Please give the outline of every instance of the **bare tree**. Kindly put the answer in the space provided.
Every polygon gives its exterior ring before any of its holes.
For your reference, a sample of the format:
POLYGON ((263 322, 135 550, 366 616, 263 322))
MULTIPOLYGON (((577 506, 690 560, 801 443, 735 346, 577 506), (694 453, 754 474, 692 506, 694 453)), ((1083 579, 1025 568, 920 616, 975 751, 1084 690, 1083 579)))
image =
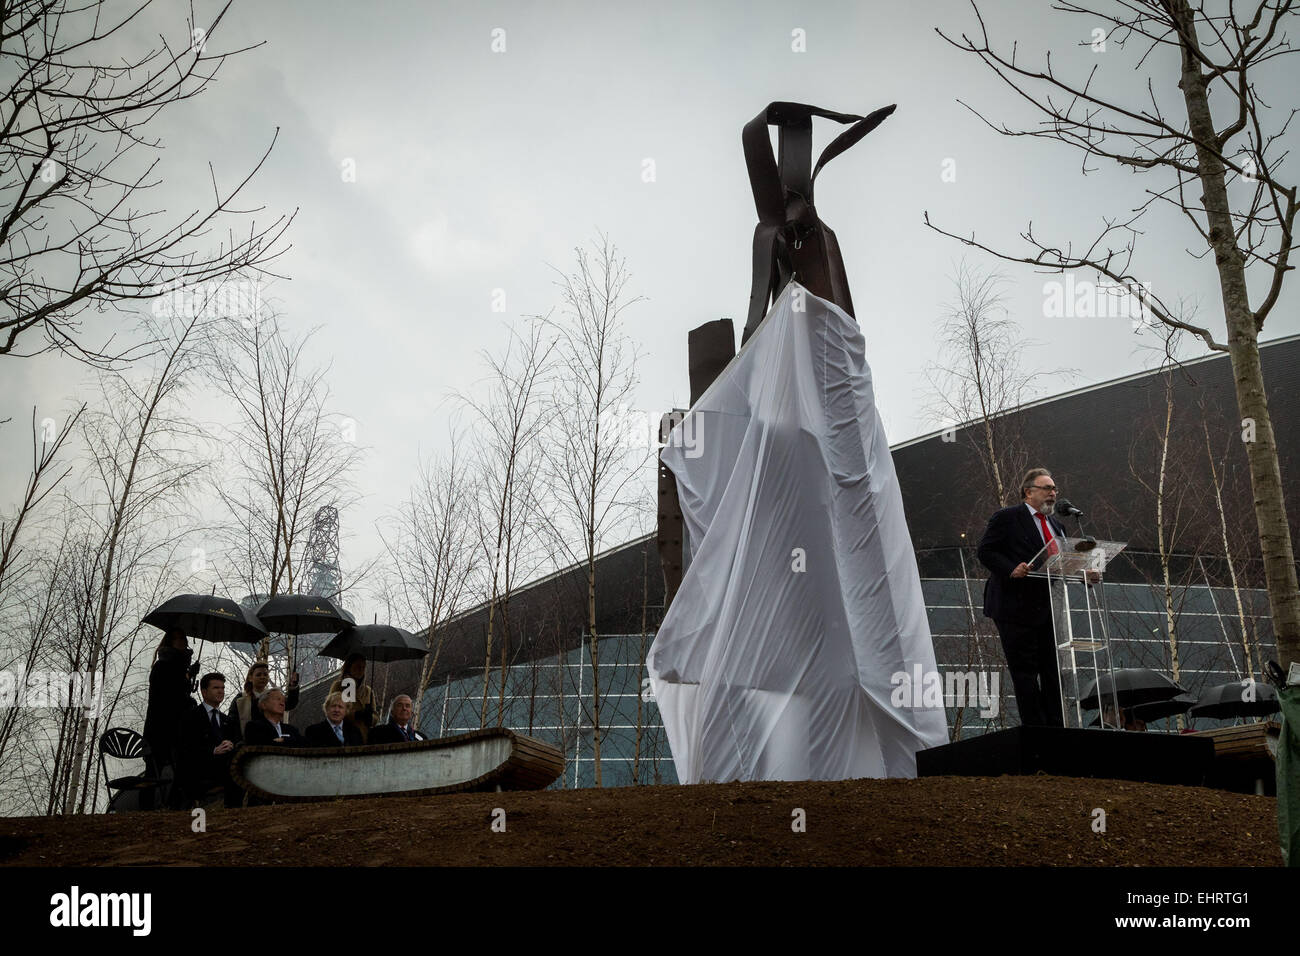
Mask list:
MULTIPOLYGON (((342 511, 355 497, 350 481, 362 453, 355 440, 355 423, 330 411, 329 366, 309 367, 306 353, 311 333, 292 338, 285 334, 276 316, 256 316, 251 320, 228 320, 228 348, 216 354, 214 372, 219 390, 232 402, 237 420, 226 446, 229 464, 214 487, 229 519, 219 534, 227 549, 227 588, 243 587, 249 595, 295 593, 302 573, 301 561, 314 515, 321 506, 334 505, 342 511)), ((264 639, 257 658, 267 660, 270 639, 264 639)))
MULTIPOLYGON (((18 572, 0 593, 4 624, 0 636, 5 662, 21 675, 37 674, 37 708, 52 708, 55 717, 25 720, 26 707, 9 710, 0 729, 0 758, 15 744, 23 759, 16 771, 24 778, 19 788, 6 791, 5 800, 31 812, 74 813, 95 810, 99 769, 88 742, 97 739, 102 720, 110 720, 119 700, 138 698, 143 685, 133 665, 148 642, 140 618, 177 580, 175 552, 187 527, 173 504, 182 503, 187 482, 202 463, 181 447, 192 431, 176 414, 180 389, 192 366, 192 322, 173 325, 153 338, 166 342, 163 358, 146 377, 137 365, 129 376, 105 371, 93 413, 75 415, 56 440, 52 419, 41 439, 59 446, 70 439, 77 423, 87 480, 60 495, 58 516, 38 523, 38 548, 19 563, 16 549, 9 549, 9 570, 18 572), (64 676, 59 694, 42 701, 41 678, 47 671, 64 676), (76 690, 99 685, 103 707, 92 712, 76 690)), ((47 444, 38 457, 38 473, 48 471, 51 453, 47 444)), ((33 492, 30 482, 23 508, 40 499, 33 492)))
MULTIPOLYGON (((1197 525, 1201 509, 1201 490, 1190 478, 1194 447, 1176 430, 1174 378, 1176 369, 1168 365, 1162 370, 1163 403, 1154 429, 1137 431, 1130 453, 1130 475, 1150 497, 1153 503, 1159 573, 1158 581, 1154 583, 1165 618, 1165 637, 1168 645, 1170 672, 1175 682, 1182 680, 1178 624, 1194 565, 1185 561, 1184 580, 1176 580, 1175 563, 1180 553, 1199 554, 1205 543, 1197 537, 1197 525), (1148 459, 1154 451, 1155 461, 1148 459)), ((1177 722, 1181 730, 1183 720, 1180 714, 1177 722)))
POLYGON ((930 364, 926 371, 931 389, 931 409, 937 416, 959 425, 970 425, 971 444, 984 474, 987 497, 985 503, 997 509, 1007 504, 1026 454, 1018 417, 1005 414, 1023 404, 1038 380, 1047 375, 1069 375, 1065 370, 1032 373, 1024 370, 1019 359, 1025 346, 1035 344, 1026 340, 1019 325, 1007 315, 1002 287, 1007 278, 1002 273, 980 273, 964 261, 957 268, 955 277, 956 301, 948 307, 940 332, 942 361, 930 364))
POLYGON ((649 574, 648 561, 649 547, 648 543, 642 546, 642 579, 641 624, 637 666, 636 691, 636 712, 635 735, 631 776, 633 785, 640 783, 640 772, 641 754, 645 736, 645 696, 642 689, 645 685, 645 660, 648 647, 648 616, 649 574))
MULTIPOLYGON (((89 629, 88 672, 94 673, 103 666, 108 654, 111 596, 122 587, 123 571, 118 562, 119 543, 128 531, 160 508, 163 501, 182 492, 204 463, 190 455, 177 454, 177 440, 195 432, 176 407, 181 393, 187 387, 200 360, 199 340, 207 338, 208 326, 197 316, 165 322, 152 338, 163 344, 163 360, 142 386, 121 373, 106 372, 104 402, 86 421, 86 442, 96 491, 87 509, 102 539, 102 554, 95 566, 96 595, 93 625, 89 629)), ((93 755, 86 747, 89 717, 82 714, 73 746, 74 773, 68 806, 77 807, 79 782, 89 775, 93 755)))
POLYGON ((25 567, 18 562, 22 554, 19 536, 24 526, 36 512, 44 498, 62 482, 72 470, 70 466, 57 475, 52 474, 56 459, 87 405, 83 405, 67 419, 60 430, 53 419, 43 420, 38 431, 35 406, 32 415, 32 467, 23 498, 13 516, 0 520, 0 600, 3 596, 5 586, 12 573, 21 577, 25 567))
POLYGON ((474 417, 474 449, 479 475, 477 484, 476 533, 481 557, 478 578, 488 605, 480 726, 486 726, 494 641, 501 657, 500 690, 498 696, 497 721, 503 720, 508 654, 510 599, 513 590, 535 570, 539 561, 540 518, 537 486, 546 408, 545 400, 556 342, 544 322, 534 320, 523 330, 511 330, 508 344, 500 357, 482 353, 490 373, 484 398, 461 398, 474 417))
POLYGON ((400 609, 410 621, 426 621, 431 653, 423 661, 414 700, 413 720, 418 724, 423 697, 437 668, 446 634, 444 623, 462 608, 476 557, 472 511, 472 490, 460 441, 453 433, 446 455, 440 460, 420 464, 416 483, 392 523, 394 527, 390 537, 383 540, 397 584, 393 589, 400 609))
POLYGON ((190 529, 160 508, 152 510, 122 531, 115 543, 115 569, 102 641, 98 638, 100 581, 106 550, 103 531, 95 525, 94 514, 70 502, 68 548, 61 566, 54 567, 57 613, 41 655, 41 664, 57 673, 82 675, 86 687, 94 680, 102 693, 101 708, 91 712, 75 694, 59 704, 54 721, 42 721, 30 745, 45 750, 40 762, 49 768, 43 812, 66 814, 93 812, 98 801, 99 767, 92 744, 116 716, 129 725, 143 719, 147 697, 148 653, 156 647, 158 632, 140 621, 144 613, 185 582, 179 554, 190 529), (90 656, 98 651, 98 665, 90 667, 90 656))
POLYGON ((595 559, 611 536, 628 529, 651 496, 630 494, 635 482, 648 477, 649 442, 639 449, 628 441, 627 421, 638 418, 630 403, 636 383, 636 351, 622 327, 623 313, 643 298, 629 296, 624 289, 630 276, 624 260, 606 235, 600 235, 592 253, 581 247, 576 249, 576 269, 559 280, 566 321, 561 327, 560 364, 563 369, 553 396, 553 436, 547 443, 548 493, 558 512, 556 543, 575 562, 586 567, 586 635, 593 674, 589 713, 592 728, 595 786, 601 786, 601 687, 595 559), (576 548, 570 534, 579 535, 576 548))
POLYGON ((1279 179, 1286 152, 1284 137, 1296 109, 1283 110, 1279 121, 1272 120, 1262 84, 1271 80, 1276 61, 1295 52, 1285 32, 1297 12, 1290 0, 1258 2, 1247 20, 1230 5, 1226 15, 1215 15, 1184 0, 1130 0, 1105 11, 1067 1, 1054 5, 1057 11, 1082 17, 1093 43, 1115 47, 1106 59, 1147 71, 1146 79, 1129 84, 1130 99, 1100 93, 1100 60, 1079 80, 1060 77, 1048 57, 1042 69, 1026 65, 1013 46, 1008 54, 994 50, 978 7, 979 34, 955 40, 939 31, 956 49, 974 55, 1043 118, 1037 127, 1014 129, 978 117, 1001 135, 1046 138, 1081 150, 1086 173, 1088 159, 1106 159, 1136 173, 1157 173, 1164 177, 1137 209, 1105 221, 1094 239, 1080 246, 1039 239, 1031 226, 1021 235, 1031 250, 1025 256, 1010 255, 929 224, 936 231, 1004 259, 1057 271, 1086 270, 1132 292, 1161 324, 1198 336, 1210 350, 1229 352, 1250 469, 1255 515, 1282 666, 1300 660, 1300 596, 1276 447, 1259 356, 1258 337, 1281 294, 1296 241, 1297 189, 1279 179), (1210 330, 1186 321, 1132 271, 1140 221, 1154 204, 1168 203, 1191 224, 1204 247, 1194 258, 1207 258, 1220 285, 1227 341, 1220 344, 1210 330), (1247 277, 1262 272, 1262 295, 1253 306, 1247 277), (1181 100, 1184 121, 1166 112, 1174 99, 1181 100), (1210 104, 1213 91, 1221 113, 1217 122, 1210 104), (1140 57, 1126 56, 1130 44, 1139 47, 1140 57))
MULTIPOLYGON (((72 547, 65 523, 63 533, 55 540, 37 541, 37 548, 27 550, 20 565, 17 560, 20 551, 13 543, 23 522, 16 520, 6 526, 10 568, 21 572, 9 576, 0 592, 0 662, 6 675, 26 675, 34 670, 42 659, 57 623, 64 617, 64 611, 58 590, 58 579, 72 547)), ((25 687, 15 686, 15 691, 24 698, 0 712, 0 779, 5 785, 0 791, 0 806, 7 812, 21 804, 22 787, 14 784, 29 769, 14 759, 17 744, 37 729, 33 710, 25 707, 25 687)), ((36 475, 48 469, 52 457, 47 442, 37 446, 34 434, 35 459, 34 474, 17 518, 29 518, 32 513, 32 484, 40 485, 36 475)), ((70 430, 65 429, 58 437, 65 440, 70 430)))
POLYGON ((1229 446, 1217 460, 1212 445, 1206 410, 1202 404, 1202 427, 1213 495, 1214 512, 1218 519, 1219 542, 1229 578, 1229 584, 1233 597, 1243 652, 1244 669, 1240 676, 1253 679, 1255 674, 1262 674, 1263 658, 1257 645, 1252 649, 1253 630, 1246 614, 1242 596, 1242 586, 1238 574, 1238 560, 1235 555, 1240 553, 1241 543, 1233 541, 1233 531, 1242 528, 1239 522, 1230 522, 1224 492, 1230 473, 1229 454, 1235 435, 1228 439, 1229 446))
POLYGON ((222 188, 209 167, 213 195, 202 207, 167 221, 159 200, 149 209, 149 191, 160 184, 157 152, 163 144, 151 131, 159 114, 202 93, 228 58, 248 50, 208 50, 230 5, 226 3, 206 26, 193 20, 173 22, 185 37, 149 41, 139 29, 151 0, 124 7, 101 0, 17 0, 0 4, 0 62, 5 79, 0 124, 0 355, 32 354, 57 348, 96 364, 139 355, 138 349, 113 347, 111 330, 105 329, 98 345, 87 344, 81 317, 87 312, 104 313, 156 295, 160 286, 210 283, 241 272, 252 278, 282 252, 276 248, 292 218, 280 216, 268 226, 253 225, 240 236, 212 237, 214 228, 259 210, 240 209, 236 200, 270 153, 270 146, 250 173, 222 188))

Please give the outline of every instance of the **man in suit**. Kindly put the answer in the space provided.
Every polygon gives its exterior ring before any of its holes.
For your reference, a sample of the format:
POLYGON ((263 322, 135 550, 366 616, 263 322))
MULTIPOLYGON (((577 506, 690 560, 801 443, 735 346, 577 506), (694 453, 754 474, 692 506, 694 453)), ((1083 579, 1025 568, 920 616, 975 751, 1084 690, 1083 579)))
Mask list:
POLYGON ((390 716, 388 722, 372 729, 368 743, 377 744, 397 743, 427 739, 411 724, 413 710, 412 699, 406 695, 397 695, 390 708, 390 716))
POLYGON ((240 805, 242 792, 231 780, 229 770, 234 749, 241 739, 238 721, 220 711, 219 706, 224 699, 225 681, 223 674, 213 672, 203 676, 200 681, 201 705, 190 710, 183 720, 180 735, 180 749, 179 783, 189 805, 205 796, 209 791, 218 786, 224 789, 225 806, 232 807, 240 805))
POLYGON ((1021 483, 1022 503, 997 511, 990 520, 977 549, 978 560, 991 572, 984 589, 984 616, 994 619, 1010 671, 1022 725, 1063 726, 1060 685, 1048 582, 1044 579, 1029 577, 1029 561, 1051 541, 1066 538, 1065 531, 1051 515, 1058 493, 1050 473, 1041 467, 1029 470, 1021 483))
POLYGON ((323 704, 323 709, 327 719, 309 726, 305 733, 307 744, 313 747, 328 747, 361 746, 365 743, 360 731, 355 725, 345 721, 346 707, 341 692, 334 692, 327 695, 323 704))
POLYGON ((251 719, 244 731, 244 742, 249 745, 266 744, 282 745, 288 747, 306 747, 306 740, 298 729, 284 720, 286 698, 284 693, 279 687, 268 687, 259 699, 260 716, 251 719))

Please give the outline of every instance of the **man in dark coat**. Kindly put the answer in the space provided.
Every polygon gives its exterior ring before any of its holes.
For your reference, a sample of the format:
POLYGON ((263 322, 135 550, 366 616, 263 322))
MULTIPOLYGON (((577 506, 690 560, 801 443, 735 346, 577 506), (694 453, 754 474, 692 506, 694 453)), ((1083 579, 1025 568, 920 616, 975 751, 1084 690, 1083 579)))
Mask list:
POLYGON ((345 721, 346 707, 341 692, 334 692, 327 695, 323 705, 326 720, 310 725, 305 732, 307 744, 313 747, 330 747, 363 746, 365 742, 359 729, 354 725, 345 721))
POLYGON ((201 798, 217 785, 224 789, 225 807, 240 806, 243 791, 232 782, 229 770, 235 747, 241 740, 238 720, 218 710, 225 696, 225 679, 221 673, 205 674, 200 681, 201 705, 188 713, 182 722, 180 755, 180 782, 189 802, 201 798))
MULTIPOLYGON (((248 746, 261 745, 288 747, 307 747, 307 741, 301 732, 294 726, 284 721, 286 695, 279 687, 267 687, 257 701, 261 712, 246 724, 243 732, 244 744, 248 746)), ((269 801, 250 792, 244 799, 248 806, 267 805, 269 801)))
POLYGON ((389 721, 370 730, 369 744, 382 744, 406 742, 426 739, 412 724, 413 705, 410 697, 406 695, 397 695, 390 708, 389 721))
POLYGON ((1030 469, 1021 483, 1022 503, 997 511, 990 520, 977 549, 978 560, 991 572, 984 589, 984 616, 994 619, 1011 675, 1022 725, 1063 726, 1061 692, 1048 582, 1042 578, 1029 577, 1029 561, 1051 541, 1066 538, 1064 530, 1051 515, 1058 492, 1047 469, 1030 469))
POLYGON ((303 747, 307 745, 303 734, 294 726, 284 721, 286 696, 279 687, 272 687, 265 690, 259 701, 260 716, 250 720, 244 731, 244 743, 248 745, 267 745, 271 744, 289 747, 303 747))

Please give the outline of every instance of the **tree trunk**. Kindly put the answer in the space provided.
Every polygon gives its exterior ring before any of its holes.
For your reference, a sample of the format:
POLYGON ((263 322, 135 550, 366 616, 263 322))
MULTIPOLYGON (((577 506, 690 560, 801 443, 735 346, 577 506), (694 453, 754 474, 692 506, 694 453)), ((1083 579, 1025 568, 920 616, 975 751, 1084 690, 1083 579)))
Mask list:
MULTIPOLYGON (((1256 669, 1249 642, 1245 615, 1228 537, 1227 522, 1222 500, 1221 487, 1211 447, 1208 426, 1203 419, 1203 425, 1217 513, 1220 520, 1220 532, 1224 558, 1227 564, 1232 591, 1235 599, 1241 631, 1241 637, 1246 665, 1246 676, 1253 679, 1256 669)), ((1207 587, 1211 586, 1208 579, 1207 587)))
POLYGON ((633 764, 632 771, 632 784, 636 786, 639 782, 640 755, 643 737, 643 702, 642 687, 644 679, 647 631, 648 589, 648 548, 643 548, 643 595, 641 621, 641 635, 639 647, 637 680, 636 685, 636 705, 637 709, 633 764))
MULTIPOLYGON (((1164 521, 1164 493, 1174 404, 1173 393, 1172 372, 1168 372, 1166 380, 1166 419, 1162 441, 1156 496, 1157 539, 1161 570, 1161 579, 1170 654, 1170 666, 1172 678, 1176 684, 1180 679, 1180 666, 1177 633, 1177 620, 1174 608, 1170 568, 1170 550, 1173 542, 1166 540, 1164 521)), ((1175 721, 1180 732, 1185 728, 1183 714, 1178 714, 1175 721)))
POLYGON ((498 700, 497 727, 504 726, 504 706, 505 702, 508 659, 509 626, 508 621, 509 606, 507 598, 502 607, 502 632, 500 646, 500 683, 498 700))
POLYGON ((1254 504, 1274 631, 1282 668, 1300 659, 1300 594, 1276 448, 1258 350, 1258 327, 1249 303, 1244 257, 1237 246, 1225 179, 1225 168, 1215 149, 1216 133, 1207 95, 1206 81, 1196 56, 1199 51, 1193 14, 1185 0, 1169 0, 1169 9, 1178 28, 1182 50, 1182 78, 1179 85, 1185 98, 1191 135, 1195 138, 1203 201, 1220 284, 1238 407, 1243 419, 1243 440, 1248 437, 1246 430, 1253 424, 1253 441, 1246 441, 1254 504))
MULTIPOLYGON (((600 702, 600 677, 598 667, 598 640, 595 611, 595 582, 594 553, 589 549, 588 570, 588 623, 590 639, 590 654, 593 671, 592 695, 594 784, 598 788, 602 786, 601 759, 600 702)), ((589 541, 595 540, 589 536, 589 541)))
POLYGON ((489 605, 488 625, 485 648, 485 660, 483 686, 480 714, 480 729, 485 729, 488 700, 488 695, 492 665, 491 655, 493 640, 493 630, 495 622, 496 598, 494 589, 493 597, 489 605))

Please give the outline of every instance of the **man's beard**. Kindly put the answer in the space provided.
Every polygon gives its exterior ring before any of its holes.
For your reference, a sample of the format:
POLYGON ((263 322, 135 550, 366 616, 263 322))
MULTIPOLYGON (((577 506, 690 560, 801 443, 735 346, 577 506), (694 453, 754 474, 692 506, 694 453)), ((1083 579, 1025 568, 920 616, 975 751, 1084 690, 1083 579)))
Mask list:
POLYGON ((1046 516, 1051 515, 1054 509, 1054 503, 1045 502, 1037 509, 1040 513, 1046 516))

